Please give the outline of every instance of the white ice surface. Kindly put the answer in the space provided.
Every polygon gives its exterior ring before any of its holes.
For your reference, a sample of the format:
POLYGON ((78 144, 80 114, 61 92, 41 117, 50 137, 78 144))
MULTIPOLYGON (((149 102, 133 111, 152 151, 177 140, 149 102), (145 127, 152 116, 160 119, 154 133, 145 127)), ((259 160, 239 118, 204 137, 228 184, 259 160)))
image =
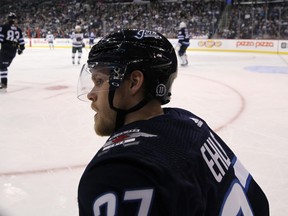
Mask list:
MULTIPOLYGON (((9 69, 9 85, 7 94, 0 94, 0 216, 68 216, 78 216, 77 197, 78 182, 86 165, 107 138, 96 137, 93 130, 93 112, 90 108, 90 104, 80 101, 76 98, 77 80, 82 65, 72 65, 71 49, 32 49, 27 48, 21 56, 17 55, 9 69)), ((179 69, 179 74, 173 87, 172 101, 169 105, 188 109, 206 120, 209 125, 220 135, 235 152, 257 181, 268 196, 272 216, 284 216, 288 215, 287 205, 288 201, 288 56, 247 53, 188 52, 190 66, 179 69), (254 71, 246 69, 254 67, 254 71)), ((82 63, 87 60, 88 50, 84 49, 82 63)))

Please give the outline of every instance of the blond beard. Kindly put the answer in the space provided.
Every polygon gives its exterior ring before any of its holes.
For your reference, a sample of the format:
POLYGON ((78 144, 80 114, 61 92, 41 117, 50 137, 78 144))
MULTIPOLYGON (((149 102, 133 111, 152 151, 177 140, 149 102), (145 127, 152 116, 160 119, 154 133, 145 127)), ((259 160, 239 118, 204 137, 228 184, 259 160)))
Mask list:
POLYGON ((115 129, 116 119, 116 113, 110 113, 109 115, 105 116, 106 115, 101 116, 98 114, 95 116, 94 121, 94 131, 95 131, 97 135, 102 136, 109 136, 113 133, 115 129))

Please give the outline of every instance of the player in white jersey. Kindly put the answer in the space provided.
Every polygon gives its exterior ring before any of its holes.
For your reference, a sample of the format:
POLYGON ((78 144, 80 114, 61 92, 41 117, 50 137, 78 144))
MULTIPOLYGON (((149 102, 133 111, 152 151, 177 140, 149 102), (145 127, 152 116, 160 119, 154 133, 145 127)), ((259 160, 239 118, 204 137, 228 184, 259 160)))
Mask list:
POLYGON ((50 50, 51 49, 54 49, 54 38, 55 40, 53 33, 52 35, 50 31, 49 30, 46 36, 46 39, 49 45, 50 50))
POLYGON ((82 53, 82 48, 85 46, 83 41, 84 37, 83 33, 81 32, 81 28, 78 24, 75 28, 75 32, 73 32, 71 37, 72 39, 72 63, 75 64, 75 56, 77 51, 78 53, 78 59, 77 63, 80 64, 82 53))

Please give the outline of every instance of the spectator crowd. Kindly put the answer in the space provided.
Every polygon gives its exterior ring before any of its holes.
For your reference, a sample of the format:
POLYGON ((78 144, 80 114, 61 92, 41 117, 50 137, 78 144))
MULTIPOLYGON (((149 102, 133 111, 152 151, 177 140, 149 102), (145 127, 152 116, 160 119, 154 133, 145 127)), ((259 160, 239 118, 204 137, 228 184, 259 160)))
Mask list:
POLYGON ((72 1, 64 0, 21 0, 12 2, 3 0, 0 10, 0 24, 6 23, 7 14, 11 11, 16 13, 18 17, 18 25, 22 28, 25 37, 30 37, 34 38, 39 37, 45 38, 48 31, 54 34, 55 38, 69 38, 76 25, 80 25, 87 39, 92 31, 97 37, 101 37, 105 34, 120 28, 145 28, 158 31, 169 38, 177 38, 179 22, 184 21, 187 23, 192 38, 226 38, 230 39, 237 38, 245 39, 249 38, 258 39, 288 39, 288 5, 287 1, 272 3, 262 2, 255 3, 243 2, 234 2, 234 4, 228 4, 224 1, 217 0, 205 1, 155 1, 151 2, 147 1, 136 1, 133 3, 104 3, 98 0, 76 0, 72 1))

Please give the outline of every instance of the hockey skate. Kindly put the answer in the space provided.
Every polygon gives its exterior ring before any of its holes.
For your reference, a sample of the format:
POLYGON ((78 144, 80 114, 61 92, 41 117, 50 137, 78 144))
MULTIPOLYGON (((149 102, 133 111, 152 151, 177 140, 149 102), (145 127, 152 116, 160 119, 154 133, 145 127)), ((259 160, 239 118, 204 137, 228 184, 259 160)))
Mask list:
POLYGON ((188 64, 187 55, 185 54, 182 56, 180 56, 181 60, 182 61, 181 66, 187 66, 188 64))
POLYGON ((188 65, 188 61, 186 59, 186 62, 182 62, 181 65, 182 66, 187 66, 188 65))
POLYGON ((7 91, 7 85, 3 84, 0 83, 0 93, 6 93, 7 91))

